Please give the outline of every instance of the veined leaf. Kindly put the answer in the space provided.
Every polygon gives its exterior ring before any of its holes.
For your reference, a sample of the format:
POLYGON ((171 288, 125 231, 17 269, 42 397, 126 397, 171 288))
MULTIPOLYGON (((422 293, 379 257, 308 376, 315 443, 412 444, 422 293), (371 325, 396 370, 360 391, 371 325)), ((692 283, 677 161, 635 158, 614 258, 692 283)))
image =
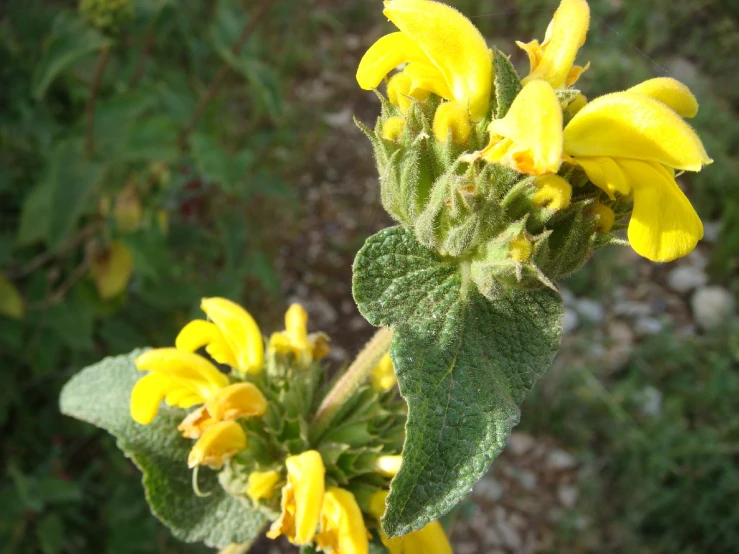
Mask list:
POLYGON ((109 45, 111 41, 96 30, 68 11, 62 11, 56 18, 42 58, 34 70, 32 85, 33 96, 37 99, 41 99, 50 85, 57 76, 82 57, 109 45))
POLYGON ((512 428, 519 420, 521 402, 537 378, 549 367, 561 339, 562 301, 556 293, 548 289, 528 291, 509 289, 493 302, 482 296, 457 261, 443 258, 418 243, 412 232, 401 227, 392 227, 369 238, 357 256, 354 266, 354 296, 363 315, 374 325, 390 325, 394 331, 391 355, 397 374, 401 393, 407 401, 409 410, 402 466, 392 483, 383 525, 389 536, 398 536, 420 528, 444 514, 466 495, 504 447, 512 428))
POLYGON ((128 355, 108 358, 81 371, 67 383, 62 391, 60 405, 62 413, 93 424, 106 430, 117 438, 118 445, 144 473, 143 483, 152 513, 168 526, 176 537, 187 542, 204 542, 209 546, 221 548, 254 539, 265 522, 264 517, 227 494, 219 484, 216 474, 206 469, 201 470, 199 476, 199 488, 212 494, 206 497, 198 497, 193 493, 191 473, 187 466, 188 453, 193 443, 180 436, 176 428, 186 413, 182 410, 163 406, 153 423, 147 426, 139 425, 131 419, 129 411, 130 394, 135 382, 143 375, 135 367, 133 359, 142 351, 134 351, 128 355))

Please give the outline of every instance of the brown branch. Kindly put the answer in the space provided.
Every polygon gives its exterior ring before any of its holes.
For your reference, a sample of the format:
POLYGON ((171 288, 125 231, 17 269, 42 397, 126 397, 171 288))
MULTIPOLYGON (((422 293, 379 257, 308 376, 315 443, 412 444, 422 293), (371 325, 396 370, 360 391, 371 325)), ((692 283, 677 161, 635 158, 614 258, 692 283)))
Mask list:
POLYGON ((24 266, 6 271, 5 276, 10 280, 22 278, 54 259, 63 255, 85 241, 103 228, 105 224, 103 221, 97 221, 85 227, 76 234, 62 242, 55 250, 43 252, 33 258, 24 266))
POLYGON ((53 306, 63 301, 66 295, 69 291, 80 279, 86 275, 92 264, 92 255, 86 255, 84 260, 77 266, 65 281, 42 302, 28 306, 32 310, 42 310, 53 306))
MULTIPOLYGON (((194 111, 191 119, 189 123, 182 132, 180 139, 180 144, 184 148, 189 135, 193 130, 208 105, 216 95, 223 83, 226 77, 230 72, 231 68, 228 62, 224 62, 219 68, 214 78, 205 94, 201 99, 194 111)), ((245 26, 240 35, 233 45, 231 51, 235 56, 239 55, 246 41, 254 30, 261 19, 267 12, 276 0, 263 0, 263 2, 245 26)))
POLYGON ((90 93, 87 104, 86 111, 86 151, 89 157, 94 153, 94 121, 95 105, 104 71, 108 61, 110 52, 110 45, 102 48, 99 54, 94 76, 90 89, 90 93))

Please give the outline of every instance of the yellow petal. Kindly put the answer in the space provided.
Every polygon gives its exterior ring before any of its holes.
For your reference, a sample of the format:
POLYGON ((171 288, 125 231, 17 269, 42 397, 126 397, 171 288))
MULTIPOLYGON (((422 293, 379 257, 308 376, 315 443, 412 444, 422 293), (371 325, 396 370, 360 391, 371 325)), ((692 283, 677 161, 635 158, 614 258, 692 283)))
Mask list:
POLYGON ((394 477, 398 472, 402 463, 402 455, 386 455, 378 458, 376 462, 376 468, 378 473, 385 477, 394 477))
POLYGON ((645 95, 632 92, 620 92, 599 97, 585 105, 572 119, 564 130, 564 148, 566 153, 572 156, 595 156, 627 158, 660 163, 676 169, 699 171, 702 166, 711 162, 697 134, 671 109, 664 104, 645 95))
MULTIPOLYGON (((547 36, 541 47, 543 51, 537 65, 533 68, 533 62, 531 73, 521 82, 525 84, 535 80, 546 80, 554 89, 562 89, 570 85, 566 83, 568 76, 572 77, 571 73, 578 50, 584 44, 590 21, 590 12, 586 0, 562 0, 554 15, 547 32, 547 36)), ((530 48, 523 48, 529 53, 530 48)))
POLYGON ((285 328, 289 335, 292 337, 296 344, 308 344, 307 336, 307 327, 308 315, 305 309, 299 304, 292 304, 285 313, 285 328))
POLYGON ((177 428, 181 433, 184 438, 197 439, 201 437, 206 429, 218 422, 210 416, 210 414, 205 406, 201 406, 201 407, 188 414, 178 426, 177 428))
MULTIPOLYGON (((468 106, 470 115, 474 122, 484 118, 488 109, 492 80, 492 62, 490 53, 485 40, 475 26, 458 11, 444 4, 427 0, 394 0, 385 2, 384 14, 419 48, 439 71, 453 96, 447 100, 454 100, 468 106)), ((419 60, 405 59, 410 62, 419 60)))
POLYGON ((198 465, 205 465, 214 469, 220 469, 225 461, 246 448, 247 444, 247 438, 242 428, 238 423, 231 421, 217 423, 207 428, 203 434, 192 448, 188 458, 188 467, 193 468, 198 465))
POLYGON ((456 102, 444 102, 437 107, 433 122, 433 132, 438 142, 445 142, 451 138, 452 142, 459 145, 465 144, 469 139, 472 129, 472 124, 466 107, 456 102))
MULTIPOLYGON (((389 550, 390 554, 452 554, 452 548, 444 531, 438 521, 434 521, 417 531, 402 536, 389 539, 380 526, 379 531, 380 537, 385 547, 389 550)), ((389 491, 382 490, 375 493, 370 500, 369 512, 379 521, 384 514, 386 497, 389 491)))
POLYGON ((703 236, 703 227, 701 221, 686 196, 680 189, 671 173, 657 164, 628 160, 619 160, 619 164, 631 180, 634 192, 634 206, 628 230, 628 238, 631 245, 638 254, 656 262, 667 262, 686 255, 692 251, 703 236))
POLYGON ((203 346, 207 346, 206 350, 217 362, 229 365, 233 367, 237 366, 237 361, 234 355, 220 330, 214 323, 203 320, 193 320, 186 325, 180 332, 176 338, 175 343, 176 348, 193 353, 203 346))
POLYGON ((259 389, 254 385, 250 383, 237 383, 228 386, 220 390, 212 397, 207 401, 207 409, 211 416, 218 421, 231 420, 243 417, 250 417, 263 415, 267 408, 267 400, 259 389))
POLYGON ((356 75, 358 83, 362 89, 369 90, 376 89, 388 73, 403 63, 414 61, 422 61, 428 63, 428 58, 414 41, 401 32, 395 32, 384 36, 374 43, 361 59, 356 75))
POLYGON ((171 386, 171 380, 165 376, 157 373, 149 373, 137 381, 132 390, 130 402, 130 411, 132 419, 139 424, 146 425, 150 424, 154 419, 161 403, 171 386))
POLYGON ((275 487, 280 480, 280 476, 279 472, 272 470, 266 471, 256 471, 251 473, 248 478, 247 493, 255 502, 270 499, 273 495, 275 491, 275 487))
POLYGON ((411 62, 404 68, 403 73, 411 79, 411 85, 410 90, 414 91, 425 90, 437 95, 445 99, 450 100, 454 100, 454 94, 447 83, 442 73, 435 67, 429 63, 419 62, 411 62))
POLYGON ((367 554, 369 550, 368 532, 365 526, 362 514, 354 496, 351 492, 337 487, 331 487, 325 493, 320 517, 321 529, 316 538, 316 543, 321 550, 327 551, 337 554, 367 554))
POLYGON ((521 91, 514 100, 505 118, 492 121, 488 128, 491 135, 491 144, 479 154, 484 159, 510 166, 520 172, 535 175, 541 175, 547 173, 556 173, 560 166, 562 155, 562 109, 554 91, 546 81, 530 81, 521 91), (510 139, 511 143, 499 148, 499 137, 510 139))
POLYGON ((22 318, 25 312, 25 303, 20 293, 15 285, 0 273, 0 315, 16 319, 22 318))
POLYGON ((645 95, 661 102, 669 107, 683 117, 692 118, 697 114, 698 108, 698 104, 697 100, 687 86, 673 78, 669 77, 658 77, 643 82, 625 91, 645 95))
POLYGON ((228 378, 206 359, 196 354, 182 351, 172 348, 161 348, 147 351, 135 360, 136 365, 139 370, 145 370, 160 374, 168 378, 172 383, 172 388, 183 388, 200 398, 204 402, 229 384, 228 378))
POLYGON ((597 186, 607 193, 610 198, 615 201, 615 192, 627 197, 631 192, 631 186, 627 178, 619 166, 612 158, 604 157, 577 157, 572 159, 573 162, 583 168, 590 180, 597 186))
POLYGON ((580 93, 578 93, 576 97, 567 105, 567 110, 571 117, 575 115, 587 104, 587 97, 580 93))
POLYGON ((258 373, 262 371, 263 367, 264 346, 261 331, 252 317, 246 310, 237 304, 226 299, 217 298, 204 298, 201 303, 201 308, 219 329, 234 355, 236 362, 236 368, 245 373, 258 373))
MULTIPOLYGON (((404 71, 395 74, 388 80, 387 87, 387 94, 389 102, 398 107, 402 113, 406 113, 414 101, 425 101, 429 96, 430 90, 423 86, 419 87, 409 75, 404 71)), ((424 65, 422 64, 412 64, 415 65, 424 65)))
POLYGON ((374 367, 370 374, 370 379, 373 389, 380 392, 385 392, 394 387, 397 382, 397 380, 389 353, 386 353, 381 359, 379 363, 374 367))
POLYGON ((554 174, 548 174, 535 178, 534 183, 537 188, 533 198, 534 203, 538 205, 554 211, 562 210, 568 207, 571 201, 572 189, 571 185, 563 178, 554 174))
POLYGON ((324 493, 324 487, 325 467, 319 453, 313 449, 298 455, 288 457, 285 462, 287 470, 287 483, 282 491, 282 511, 280 517, 272 525, 267 533, 268 537, 273 539, 284 533, 293 544, 304 545, 311 543, 315 534, 319 519, 324 493))
POLYGON ((90 270, 99 294, 102 299, 112 298, 124 291, 131 277, 133 270, 133 258, 130 250, 120 241, 113 241, 110 245, 109 249, 98 256, 93 260, 90 270))

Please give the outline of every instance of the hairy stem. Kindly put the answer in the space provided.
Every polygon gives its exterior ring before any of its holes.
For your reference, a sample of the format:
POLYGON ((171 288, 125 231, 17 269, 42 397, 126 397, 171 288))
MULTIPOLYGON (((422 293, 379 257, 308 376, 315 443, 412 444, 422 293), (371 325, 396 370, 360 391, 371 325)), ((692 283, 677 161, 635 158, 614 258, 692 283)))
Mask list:
POLYGON ((358 355, 346 371, 336 383, 324 399, 319 408, 314 419, 314 426, 315 436, 319 437, 326 431, 337 412, 360 386, 365 382, 372 370, 379 362, 382 357, 389 351, 393 332, 388 328, 383 327, 378 330, 358 355))

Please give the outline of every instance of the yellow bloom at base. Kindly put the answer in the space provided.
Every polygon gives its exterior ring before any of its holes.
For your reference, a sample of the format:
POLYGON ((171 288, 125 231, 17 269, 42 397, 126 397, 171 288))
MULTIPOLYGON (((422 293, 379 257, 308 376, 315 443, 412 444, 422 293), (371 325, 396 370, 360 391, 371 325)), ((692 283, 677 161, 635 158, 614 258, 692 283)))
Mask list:
POLYGON ((517 42, 517 45, 527 52, 530 63, 530 74, 522 80, 523 84, 536 80, 543 80, 547 82, 555 89, 566 89, 576 82, 581 73, 587 69, 589 64, 584 67, 574 66, 574 62, 579 49, 585 42, 590 20, 590 11, 586 0, 562 0, 547 29, 544 41, 540 45, 537 40, 527 43, 517 42))
MULTIPOLYGON (((378 530, 382 541, 391 554, 452 554, 452 548, 441 525, 437 520, 428 524, 421 529, 399 537, 388 538, 380 526, 378 530)), ((385 504, 388 491, 383 490, 374 494, 370 502, 370 511, 379 523, 385 511, 385 504)))
POLYGON ((489 126, 490 142, 485 149, 473 155, 490 162, 508 166, 522 173, 533 175, 542 175, 548 173, 556 173, 561 164, 562 152, 562 108, 552 87, 546 81, 530 81, 517 95, 505 117, 492 121, 489 126))
POLYGON ((293 544, 302 545, 307 545, 311 543, 315 535, 318 524, 324 496, 324 489, 325 467, 319 453, 313 449, 298 455, 288 457, 285 462, 287 470, 287 484, 282 488, 281 509, 281 515, 272 525, 266 535, 270 538, 274 539, 281 535, 285 535, 293 544))
POLYGON ((256 502, 271 498, 275 492, 275 488, 280 479, 280 473, 274 470, 256 471, 251 473, 248 478, 247 491, 246 491, 250 498, 256 502))
POLYGON ((200 404, 205 404, 187 416, 178 428, 186 438, 199 438, 204 430, 217 422, 262 415, 266 411, 267 401, 259 389, 251 383, 229 384, 228 378, 206 359, 196 354, 171 348, 149 350, 134 360, 138 369, 150 372, 136 382, 132 391, 130 405, 131 417, 138 423, 146 425, 153 421, 163 400, 169 405, 185 408, 200 404))
POLYGON ((367 554, 369 550, 368 534, 361 511, 353 494, 346 490, 336 487, 332 487, 327 490, 324 496, 320 519, 320 531, 316 536, 316 543, 319 549, 334 554, 367 554))
POLYGON ((308 334, 307 329, 308 314, 300 304, 291 304, 285 315, 285 331, 274 333, 270 336, 269 346, 270 350, 281 353, 294 355, 302 367, 307 367, 312 361, 321 359, 327 355, 330 350, 328 346, 326 334, 320 333, 308 334))
POLYGON ((175 340, 176 348, 189 352, 194 352, 204 346, 209 355, 219 363, 230 365, 242 373, 258 374, 263 368, 264 347, 261 332, 251 315, 241 306, 224 298, 204 298, 201 303, 201 308, 211 321, 195 320, 184 327, 175 340))
POLYGON ((624 92, 610 94, 597 98, 580 109, 564 129, 564 149, 571 162, 581 167, 592 182, 614 199, 617 193, 623 196, 633 195, 634 206, 628 230, 629 242, 637 253, 653 261, 666 262, 688 254, 703 236, 703 226, 694 209, 675 181, 674 170, 698 171, 711 162, 698 136, 671 107, 673 106, 688 114, 695 99, 685 86, 676 86, 673 79, 646 83, 624 92))
POLYGON ((360 62, 356 77, 360 87, 366 90, 376 89, 387 74, 402 64, 407 63, 402 72, 411 80, 408 96, 415 96, 417 91, 426 91, 459 104, 466 109, 473 121, 484 119, 489 106, 493 70, 490 52, 484 39, 475 26, 458 11, 444 4, 428 0, 391 0, 385 2, 384 14, 400 30, 380 38, 365 54, 360 62))
POLYGON ((374 367, 370 374, 370 381, 373 389, 380 392, 385 392, 396 386, 397 380, 389 353, 386 353, 381 359, 379 363, 374 367))
POLYGON ((382 456, 377 459, 375 465, 376 471, 381 475, 385 477, 394 477, 400 469, 402 462, 402 455, 385 455, 387 456, 382 456))
POLYGON ((191 450, 188 459, 188 467, 193 468, 199 465, 205 465, 214 469, 219 469, 223 466, 224 462, 247 447, 247 438, 242 428, 238 423, 231 421, 217 423, 208 428, 198 440, 191 450))

